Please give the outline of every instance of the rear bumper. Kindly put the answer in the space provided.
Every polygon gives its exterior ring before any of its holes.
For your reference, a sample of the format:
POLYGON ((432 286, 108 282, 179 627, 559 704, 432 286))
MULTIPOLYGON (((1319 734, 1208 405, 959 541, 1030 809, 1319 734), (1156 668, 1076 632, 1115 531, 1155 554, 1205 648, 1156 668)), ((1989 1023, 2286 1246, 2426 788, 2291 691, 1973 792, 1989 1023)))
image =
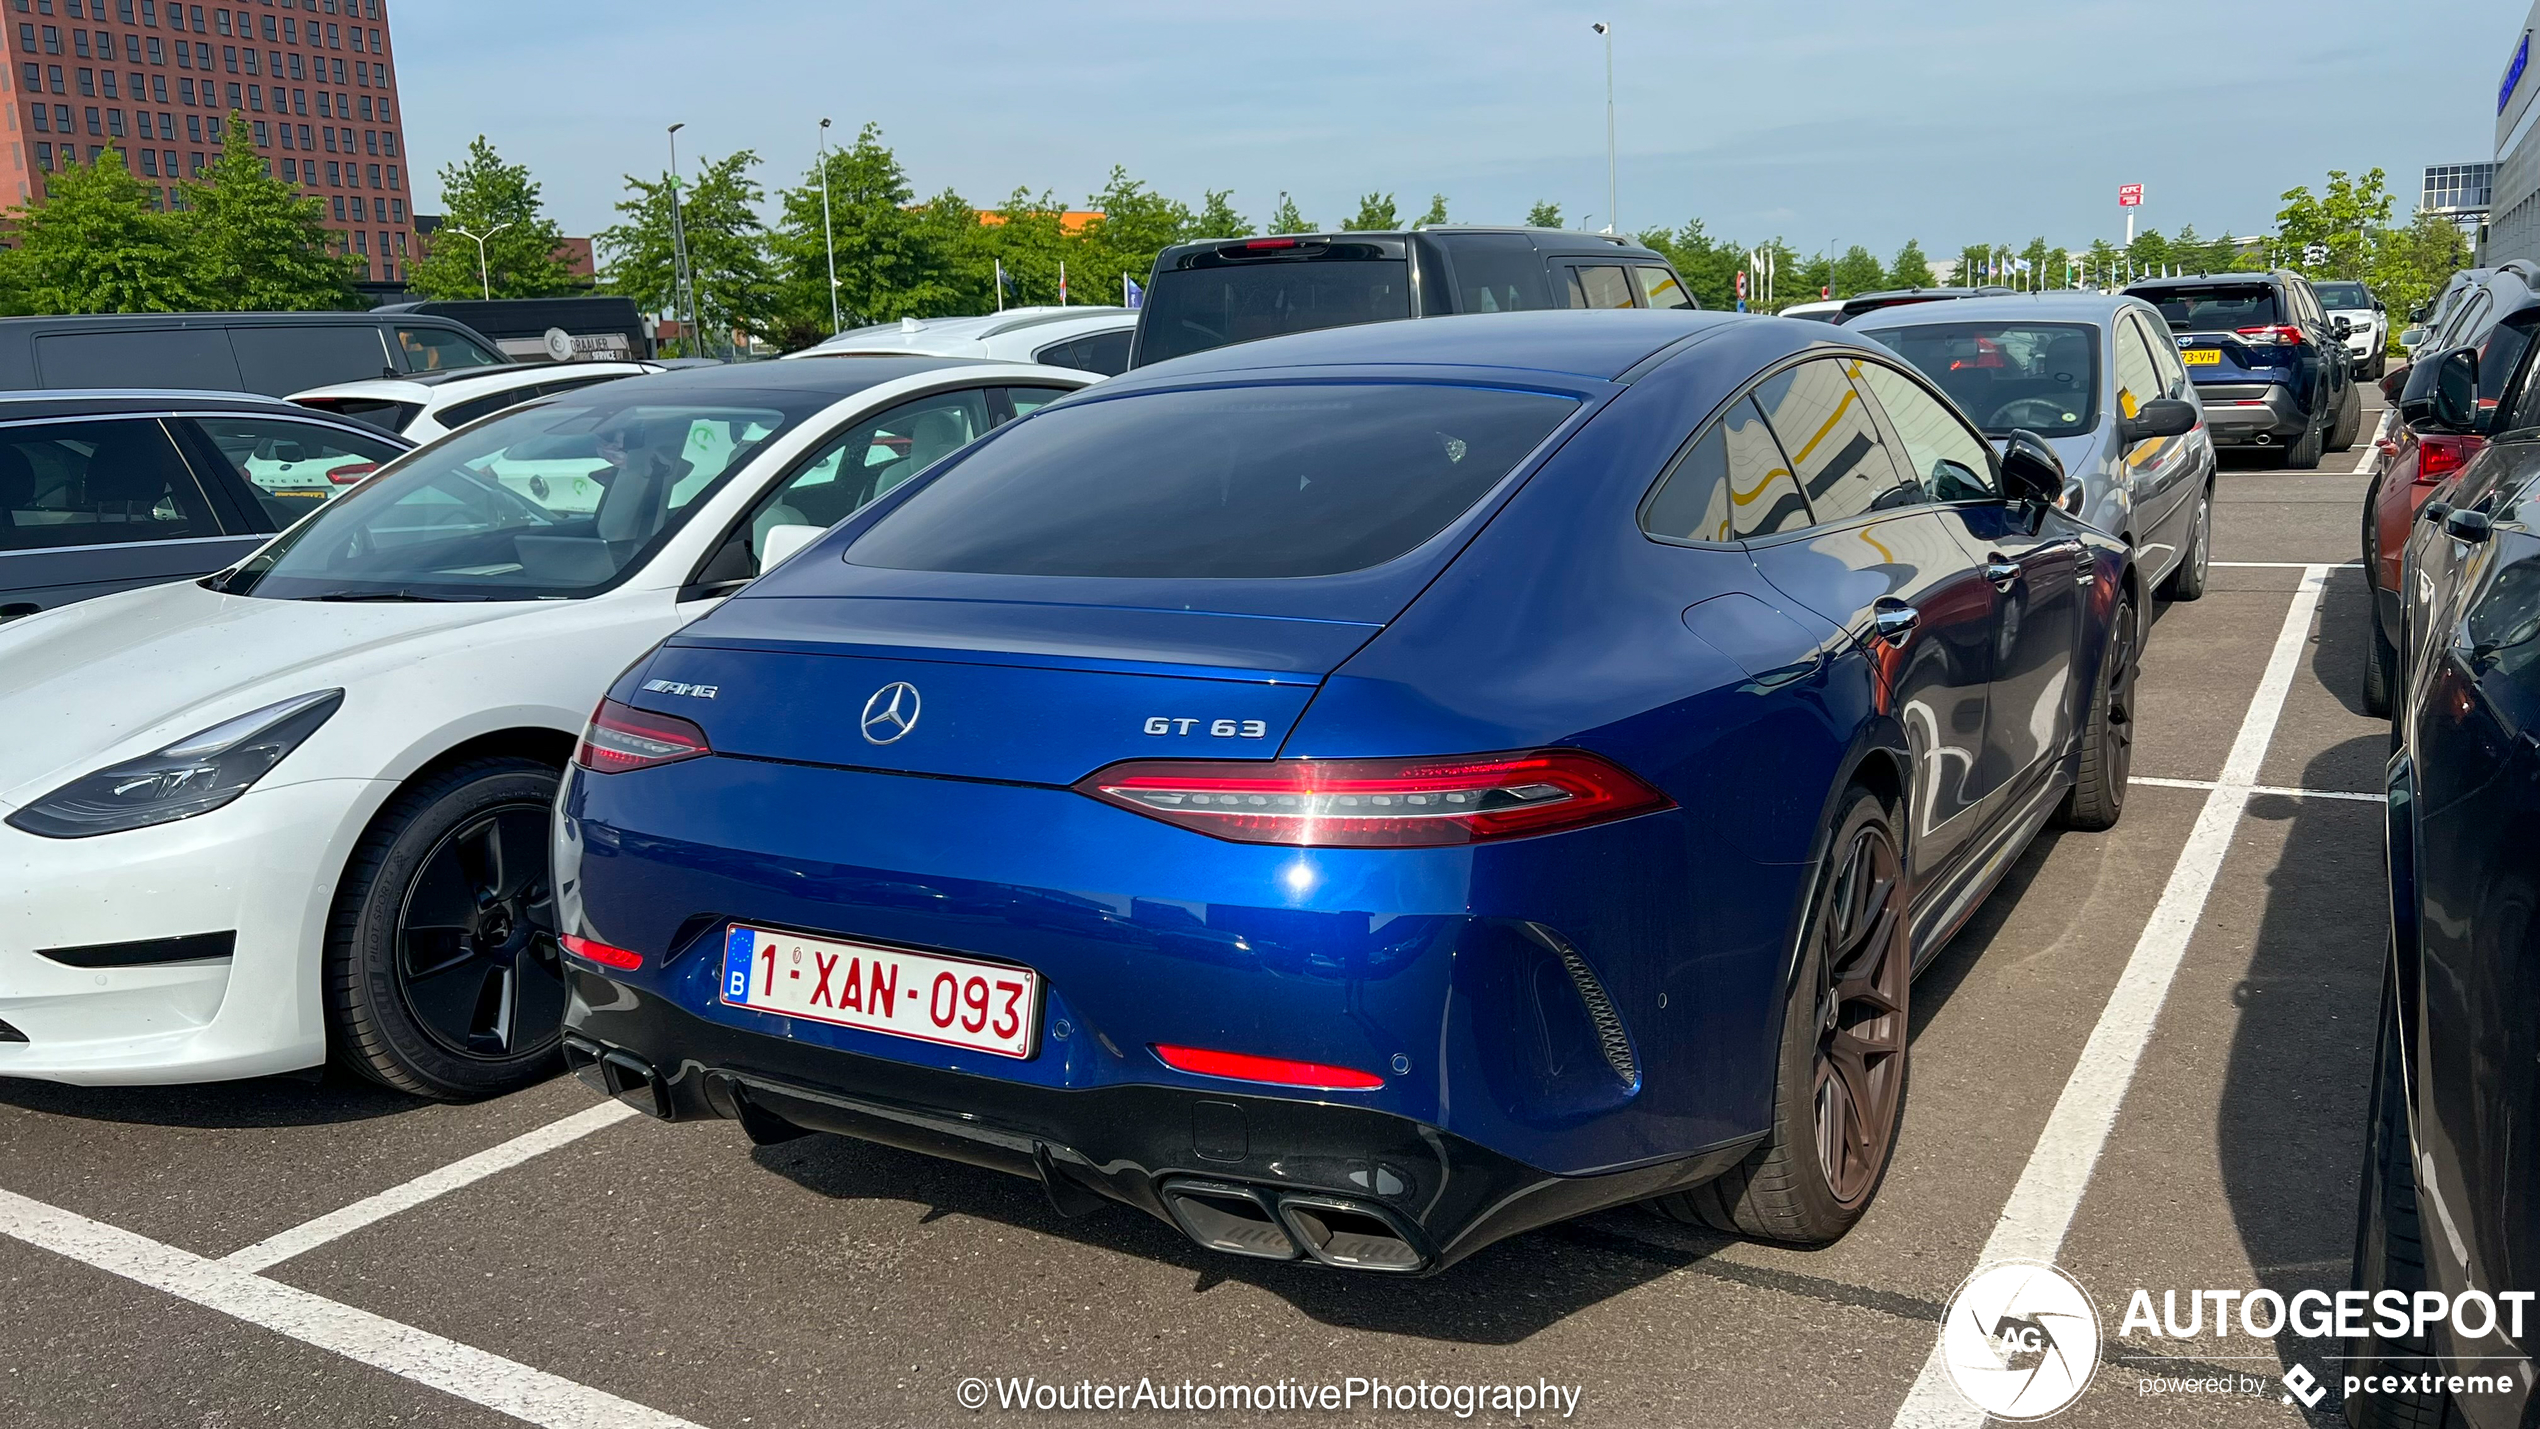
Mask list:
POLYGON ((2220 397, 2200 392, 2205 418, 2216 445, 2270 445, 2297 442, 2307 429, 2309 419, 2288 387, 2269 383, 2257 399, 2220 397))
POLYGON ((595 1088, 664 1120, 734 1119, 762 1143, 812 1131, 842 1134, 1038 1180, 1061 1215, 1084 1215, 1108 1200, 1149 1212, 1212 1250, 1277 1260, 1311 1259, 1342 1268, 1421 1273, 1437 1271, 1502 1238, 1567 1218, 1700 1184, 1734 1165, 1756 1142, 1754 1136, 1639 1165, 1570 1177, 1544 1171, 1412 1118, 1330 1101, 1136 1084, 1067 1090, 915 1065, 760 1035, 704 1020, 641 988, 574 968, 566 1017, 568 1062, 595 1088))

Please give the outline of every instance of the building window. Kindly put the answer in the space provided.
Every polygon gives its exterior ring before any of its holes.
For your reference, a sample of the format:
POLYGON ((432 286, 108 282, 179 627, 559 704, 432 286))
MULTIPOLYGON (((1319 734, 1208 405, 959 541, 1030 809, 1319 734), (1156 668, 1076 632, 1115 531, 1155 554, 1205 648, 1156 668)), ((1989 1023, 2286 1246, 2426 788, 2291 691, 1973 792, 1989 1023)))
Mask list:
POLYGON ((305 77, 305 57, 296 50, 288 54, 287 60, 290 77, 296 80, 305 77))
POLYGON ((301 88, 292 90, 294 112, 304 116, 309 113, 307 101, 307 92, 301 88))
POLYGON ((215 8, 213 16, 216 32, 226 37, 232 33, 229 12, 224 8, 215 8))
POLYGON ((199 143, 204 142, 202 116, 198 114, 187 114, 186 121, 189 142, 199 143))
POLYGON ((110 69, 102 72, 103 96, 109 98, 120 98, 118 77, 116 72, 110 69))
POLYGON ((311 144, 312 132, 310 126, 302 125, 297 127, 298 147, 304 151, 312 150, 314 146, 311 144))
POLYGON ((263 112, 265 107, 262 85, 251 84, 246 86, 248 101, 248 107, 255 112, 263 112))
POLYGON ((42 28, 43 38, 43 48, 46 53, 58 55, 62 53, 58 28, 48 25, 42 28))
POLYGON ((368 204, 363 196, 356 194, 350 198, 350 216, 352 222, 369 222, 368 204))
POLYGON ((258 53, 252 46, 243 50, 244 72, 252 75, 259 74, 258 53))
POLYGON ((80 57, 91 57, 88 31, 84 30, 73 30, 72 35, 75 54, 80 57))
POLYGON ((49 117, 48 106, 40 103, 32 107, 33 128, 38 132, 51 132, 51 127, 49 117))
POLYGON ((107 132, 114 137, 122 137, 126 135, 125 122, 125 111, 119 108, 113 108, 106 111, 107 132))
POLYGON ((158 36, 149 36, 147 40, 147 57, 150 64, 163 66, 166 62, 165 44, 158 36))
POLYGON ((331 68, 332 82, 339 86, 347 83, 346 70, 346 62, 340 58, 334 58, 329 61, 331 68))
MULTIPOLYGON (((402 224, 406 219, 405 206, 402 199, 392 200, 391 221, 402 224)), ((397 235, 397 247, 401 256, 405 251, 406 237, 401 230, 397 235)))
POLYGON ((199 178, 206 166, 206 157, 204 153, 197 151, 189 154, 189 174, 199 178))
POLYGON ((151 75, 151 86, 153 102, 164 105, 170 103, 167 77, 162 73, 151 75))
POLYGON ((193 45, 197 70, 208 72, 213 69, 211 47, 208 43, 197 43, 193 45))
POLYGON ((333 196, 333 216, 336 221, 341 222, 346 221, 346 205, 344 196, 339 194, 333 196))
POLYGON ((228 82, 225 87, 227 109, 236 110, 242 107, 241 90, 240 84, 235 82, 228 82))
POLYGON ((195 81, 190 78, 180 77, 179 86, 180 102, 190 106, 196 104, 195 81))
POLYGON ((138 151, 143 174, 147 176, 157 177, 159 173, 156 150, 144 148, 138 151))
POLYGON ((77 70, 78 89, 81 94, 89 96, 96 96, 95 72, 91 69, 83 67, 77 70))
POLYGON ((252 125, 254 142, 258 147, 266 147, 270 146, 270 140, 266 120, 255 120, 252 125))
POLYGON ((103 132, 101 110, 96 106, 87 106, 85 110, 86 132, 93 136, 101 136, 103 132))
POLYGON ((47 87, 54 94, 66 93, 63 67, 55 65, 47 67, 47 87))
POLYGON ((38 167, 45 171, 51 171, 54 166, 52 143, 40 141, 35 145, 38 167))
POLYGON ((373 164, 368 166, 368 187, 374 190, 382 188, 380 165, 373 164))

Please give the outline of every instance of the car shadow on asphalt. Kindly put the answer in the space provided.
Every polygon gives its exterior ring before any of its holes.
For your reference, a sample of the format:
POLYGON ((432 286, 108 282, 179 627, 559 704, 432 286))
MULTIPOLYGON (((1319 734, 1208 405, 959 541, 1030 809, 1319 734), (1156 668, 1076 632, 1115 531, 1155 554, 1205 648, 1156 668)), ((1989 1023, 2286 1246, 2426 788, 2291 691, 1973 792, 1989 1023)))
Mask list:
POLYGON ((0 1078, 0 1105, 45 1115, 129 1124, 207 1130, 328 1125, 399 1115, 432 1105, 429 1101, 372 1084, 350 1075, 330 1070, 323 1079, 289 1076, 179 1086, 79 1087, 40 1081, 0 1078))

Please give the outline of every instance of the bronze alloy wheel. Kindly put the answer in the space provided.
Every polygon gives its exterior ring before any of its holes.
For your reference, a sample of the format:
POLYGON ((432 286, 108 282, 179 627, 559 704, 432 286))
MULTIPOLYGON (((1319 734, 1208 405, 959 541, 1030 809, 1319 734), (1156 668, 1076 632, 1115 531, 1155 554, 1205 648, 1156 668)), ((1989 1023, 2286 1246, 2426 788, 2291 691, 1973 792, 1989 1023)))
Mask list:
POLYGON ((418 1027, 449 1052, 473 1059, 507 1059, 555 1038, 564 999, 547 845, 549 811, 544 804, 510 804, 489 809, 443 837, 424 859, 408 891, 396 927, 396 972, 399 989, 418 1027))
POLYGON ((1818 1034, 1813 1066, 1817 1158, 1828 1189, 1846 1209, 1863 1204, 1877 1185, 1888 1160, 1903 1092, 1911 964, 1897 850, 1885 827, 1874 823, 1857 829, 1830 890, 1821 929, 1825 949, 1818 963, 1818 1034))

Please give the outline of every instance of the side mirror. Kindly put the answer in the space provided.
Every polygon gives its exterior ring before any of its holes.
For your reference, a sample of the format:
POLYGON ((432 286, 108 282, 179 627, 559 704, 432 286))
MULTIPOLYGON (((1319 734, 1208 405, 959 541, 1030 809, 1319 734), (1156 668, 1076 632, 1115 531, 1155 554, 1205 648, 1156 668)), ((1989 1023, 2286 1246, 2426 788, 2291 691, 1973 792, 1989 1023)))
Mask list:
POLYGON ((2450 515, 2453 509, 2449 502, 2437 500, 2428 502, 2421 510, 2420 519, 2428 524, 2441 525, 2450 515))
POLYGON ((2026 429, 2017 429, 2009 434, 2001 459, 2002 473, 2007 494, 2019 501, 2053 504, 2059 501, 2064 492, 2066 473, 2062 461, 2044 439, 2026 429))
POLYGON ((2186 400, 2175 398, 2156 398, 2138 408, 2135 417, 2121 420, 2121 437, 2129 445, 2142 441, 2186 435, 2195 429, 2200 419, 2198 408, 2186 400))
POLYGON ((761 573, 771 570, 818 540, 825 532, 826 528, 803 524, 783 524, 769 528, 764 539, 760 563, 761 573))
POLYGON ((2406 384, 2413 365, 2403 363, 2388 371, 2380 380, 2378 385, 2386 400, 2395 405, 2406 384))
POLYGON ((2412 365, 2397 407, 2401 420, 2418 428, 2460 434, 2473 433, 2477 427, 2478 354, 2475 348, 2461 346, 2412 365))
POLYGON ((2465 543, 2476 544, 2486 541, 2492 532, 2492 519, 2485 513, 2474 510, 2454 510, 2445 518, 2444 528, 2450 536, 2465 543))
POLYGON ((2423 344, 2430 335, 2427 329, 2421 326, 2411 326, 2401 332, 2399 339, 2403 347, 2413 349, 2423 344))

